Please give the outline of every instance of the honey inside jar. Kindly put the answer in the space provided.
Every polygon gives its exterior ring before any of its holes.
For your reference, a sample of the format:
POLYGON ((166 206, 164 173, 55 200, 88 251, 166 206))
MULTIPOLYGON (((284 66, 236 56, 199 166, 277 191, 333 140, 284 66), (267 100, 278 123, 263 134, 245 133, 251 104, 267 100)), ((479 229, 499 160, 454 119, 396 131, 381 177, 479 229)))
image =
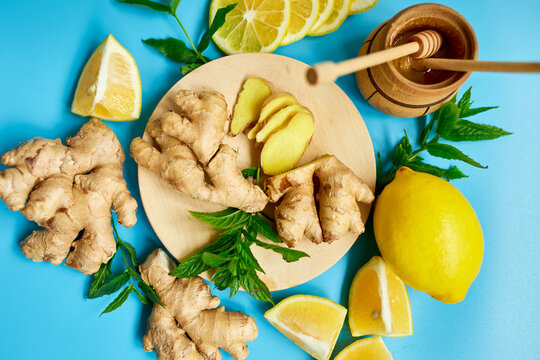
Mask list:
MULTIPOLYGON (((420 69, 413 66, 414 60, 410 55, 393 61, 395 67, 402 76, 416 83, 428 85, 440 83, 450 78, 455 72, 451 71, 430 69, 420 69)), ((443 31, 439 28, 422 26, 413 26, 402 32, 395 37, 392 46, 397 46, 405 44, 412 35, 424 30, 434 30, 439 32, 443 39, 441 47, 431 58, 464 58, 464 53, 463 48, 458 40, 449 34, 443 31)))

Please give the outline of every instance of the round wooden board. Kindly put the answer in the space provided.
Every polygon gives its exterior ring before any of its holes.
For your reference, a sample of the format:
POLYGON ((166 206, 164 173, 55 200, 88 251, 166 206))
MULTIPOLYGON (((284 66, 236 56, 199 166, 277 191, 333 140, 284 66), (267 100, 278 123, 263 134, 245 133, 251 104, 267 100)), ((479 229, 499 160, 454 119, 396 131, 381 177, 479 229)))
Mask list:
MULTIPOLYGON (((188 89, 196 91, 213 90, 223 93, 227 101, 230 113, 243 83, 248 77, 259 77, 269 81, 274 92, 286 91, 292 93, 300 103, 312 111, 315 119, 315 132, 312 140, 298 165, 303 165, 325 154, 333 154, 349 167, 374 190, 376 171, 374 152, 368 131, 358 111, 343 91, 335 83, 311 88, 303 78, 308 65, 293 59, 273 54, 242 54, 220 58, 195 70, 180 80, 167 92, 154 111, 151 118, 158 116, 165 110, 174 109, 173 97, 179 89, 188 89)), ((191 216, 187 210, 208 212, 222 210, 221 206, 196 200, 173 189, 166 181, 143 167, 138 168, 140 193, 144 208, 151 225, 164 246, 180 261, 211 243, 217 234, 214 229, 191 216)), ((331 267, 346 253, 357 239, 351 234, 347 235, 331 244, 324 243, 316 246, 305 238, 297 248, 309 254, 311 258, 304 258, 290 264, 282 260, 280 255, 253 245, 252 251, 267 274, 259 274, 271 291, 289 288, 303 283, 319 275, 331 267)), ((253 143, 246 138, 243 133, 235 137, 227 136, 224 142, 238 150, 238 165, 240 169, 257 166, 259 154, 253 143)), ((367 220, 370 207, 361 203, 362 217, 367 220)), ((207 280, 209 274, 202 274, 207 280)))

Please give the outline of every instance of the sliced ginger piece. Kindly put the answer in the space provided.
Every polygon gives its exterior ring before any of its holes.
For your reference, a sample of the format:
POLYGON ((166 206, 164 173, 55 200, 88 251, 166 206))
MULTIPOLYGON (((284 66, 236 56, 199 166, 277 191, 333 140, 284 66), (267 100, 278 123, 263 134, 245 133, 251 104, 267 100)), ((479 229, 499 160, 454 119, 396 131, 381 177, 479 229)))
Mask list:
POLYGON ((290 93, 283 92, 281 93, 276 93, 271 95, 266 99, 262 105, 258 121, 255 125, 247 134, 248 139, 252 140, 261 129, 269 117, 277 112, 281 109, 286 107, 290 105, 298 104, 296 98, 290 93))
POLYGON ((289 120, 296 114, 301 112, 311 114, 308 109, 298 104, 294 104, 281 109, 274 114, 269 117, 262 126, 261 130, 257 133, 255 138, 257 142, 266 142, 271 135, 286 125, 289 120))
POLYGON ((239 93, 237 102, 234 108, 232 121, 231 122, 231 132, 234 136, 240 133, 247 127, 258 120, 262 104, 271 94, 271 88, 265 80, 258 78, 249 78, 244 82, 242 91, 239 93))
POLYGON ((292 169, 300 159, 313 135, 314 131, 314 122, 311 114, 305 113, 297 113, 284 128, 270 136, 263 148, 261 154, 261 167, 264 172, 269 175, 277 175, 292 169))
POLYGON ((412 318, 409 297, 405 285, 379 255, 374 257, 358 271, 352 283, 349 295, 349 325, 353 336, 376 335, 381 335, 393 337, 398 337, 412 335, 413 331, 412 324, 412 318))

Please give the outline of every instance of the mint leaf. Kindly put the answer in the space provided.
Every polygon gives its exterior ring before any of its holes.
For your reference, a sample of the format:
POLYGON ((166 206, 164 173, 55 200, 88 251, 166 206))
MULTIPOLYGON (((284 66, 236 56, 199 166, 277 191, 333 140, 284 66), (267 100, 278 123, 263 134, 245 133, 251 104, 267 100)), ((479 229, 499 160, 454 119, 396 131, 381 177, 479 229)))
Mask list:
POLYGON ((504 130, 494 126, 474 123, 463 119, 459 119, 451 130, 443 135, 441 135, 444 139, 455 142, 466 141, 477 141, 494 139, 503 136, 513 134, 504 130))
POLYGON ((93 275, 93 280, 90 287, 88 297, 93 298, 98 288, 102 286, 111 274, 111 266, 114 256, 105 264, 101 265, 99 270, 93 275))
POLYGON ((221 229, 234 229, 243 227, 247 224, 249 220, 252 215, 241 210, 233 208, 227 208, 227 209, 220 211, 212 213, 204 213, 200 212, 190 211, 190 214, 196 218, 216 228, 221 229))
POLYGON ((181 72, 184 76, 188 74, 192 71, 205 64, 201 61, 198 61, 198 62, 186 64, 186 65, 181 66, 181 72))
POLYGON ((436 133, 442 136, 447 133, 453 128, 457 121, 459 116, 460 109, 456 104, 452 103, 445 103, 438 111, 437 118, 436 133))
POLYGON ((269 302, 274 304, 269 290, 265 283, 257 276, 253 270, 250 270, 241 280, 241 284, 244 289, 255 299, 261 301, 269 302))
POLYGON ((129 256, 134 267, 138 267, 139 265, 137 258, 136 251, 134 247, 129 243, 124 241, 123 240, 120 244, 121 247, 128 252, 129 256))
POLYGON ((143 292, 149 300, 162 306, 162 307, 165 305, 163 305, 154 289, 143 281, 142 280, 138 282, 138 286, 143 292))
POLYGON ((263 242, 259 240, 255 240, 255 244, 263 248, 274 251, 274 252, 279 253, 286 262, 294 262, 298 260, 303 257, 310 257, 307 253, 297 250, 287 248, 276 245, 263 242))
POLYGON ((259 172, 259 168, 257 167, 253 167, 251 168, 247 168, 242 170, 241 172, 244 178, 246 178, 246 179, 250 177, 254 179, 257 178, 259 172))
POLYGON ((444 169, 431 165, 426 164, 419 161, 417 163, 416 161, 408 164, 407 166, 413 170, 416 171, 428 173, 448 180, 461 178, 468 177, 460 171, 456 166, 452 166, 452 167, 448 169, 444 169))
POLYGON ((461 119, 462 118, 465 118, 484 112, 489 110, 498 108, 498 106, 492 106, 490 107, 483 107, 468 109, 466 111, 462 111, 460 114, 461 119))
POLYGON ((447 144, 434 143, 428 145, 427 148, 428 153, 434 156, 447 159, 455 160, 459 160, 467 163, 473 166, 481 168, 487 168, 466 155, 458 149, 452 146, 447 144))
POLYGON ((151 9, 155 11, 171 14, 171 9, 166 5, 156 2, 148 0, 116 0, 117 2, 127 4, 136 5, 146 7, 151 9))
POLYGON ((428 138, 430 133, 431 133, 432 129, 437 117, 438 113, 439 112, 435 112, 432 116, 430 121, 428 123, 424 128, 419 138, 419 145, 422 146, 426 144, 428 138))
POLYGON ((191 256, 182 262, 172 271, 171 275, 175 276, 179 278, 187 278, 194 277, 207 270, 211 268, 202 261, 202 254, 198 253, 191 256))
POLYGON ((213 253, 207 251, 203 251, 201 258, 202 262, 207 265, 215 268, 223 266, 225 264, 230 261, 230 258, 225 257, 217 254, 213 254, 213 253))
POLYGON ((472 87, 469 87, 462 96, 458 103, 457 104, 460 109, 460 117, 462 117, 462 114, 467 111, 472 104, 470 100, 471 96, 472 87))
POLYGON ((170 6, 171 10, 171 11, 174 15, 177 11, 177 9, 181 1, 182 0, 171 0, 170 6))
POLYGON ((229 287, 229 285, 232 281, 232 277, 230 272, 229 272, 227 268, 219 268, 213 275, 211 279, 217 289, 222 290, 223 290, 229 287))
POLYGON ((254 231, 262 235, 272 242, 277 243, 282 243, 282 239, 279 237, 270 224, 257 215, 252 217, 249 225, 253 228, 254 231))
POLYGON ((238 277, 236 276, 231 279, 230 292, 229 298, 231 298, 238 292, 240 285, 240 281, 238 277))
POLYGON ((119 275, 106 282, 101 286, 95 290, 92 294, 87 297, 91 299, 96 298, 114 293, 124 286, 126 284, 130 277, 127 272, 124 272, 119 275))
POLYGON ((134 287, 133 290, 136 294, 140 301, 145 305, 150 305, 151 303, 149 299, 142 294, 134 287))
POLYGON ((132 284, 122 290, 118 296, 112 301, 100 315, 100 316, 104 314, 104 313, 108 313, 113 311, 119 307, 125 302, 128 297, 130 293, 134 288, 132 284))
POLYGON ((208 48, 212 36, 221 28, 225 22, 226 15, 238 5, 234 3, 219 9, 213 19, 212 23, 207 31, 203 35, 197 47, 198 52, 202 52, 208 48))
POLYGON ((195 63, 200 60, 195 51, 191 49, 189 49, 183 41, 170 37, 165 39, 153 39, 153 38, 142 40, 142 42, 148 45, 153 47, 167 57, 173 61, 181 63, 195 63))

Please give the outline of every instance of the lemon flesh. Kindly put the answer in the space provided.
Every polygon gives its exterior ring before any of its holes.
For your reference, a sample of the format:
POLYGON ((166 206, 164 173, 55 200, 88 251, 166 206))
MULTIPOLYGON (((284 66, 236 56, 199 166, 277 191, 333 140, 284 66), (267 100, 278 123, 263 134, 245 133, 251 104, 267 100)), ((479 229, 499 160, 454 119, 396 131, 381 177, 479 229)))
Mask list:
POLYGON ((290 0, 213 0, 210 6, 210 22, 211 24, 218 10, 233 3, 237 3, 236 7, 228 13, 224 24, 213 36, 214 41, 221 50, 228 54, 233 54, 253 52, 262 52, 269 53, 273 51, 280 45, 286 34, 290 22, 291 14, 291 5, 290 0))
POLYGON ((356 14, 364 12, 371 9, 377 4, 378 0, 352 0, 349 12, 349 14, 356 14))
POLYGON ((288 45, 303 38, 311 28, 317 19, 319 11, 319 0, 291 0, 291 17, 289 26, 286 35, 280 45, 288 45))
POLYGON ((394 360, 390 352, 385 345, 381 337, 377 336, 378 337, 371 337, 359 340, 348 346, 339 353, 334 359, 335 360, 394 360))
POLYGON ((353 336, 376 335, 382 335, 396 337, 412 335, 413 331, 410 302, 405 285, 385 263, 381 257, 375 256, 360 269, 353 280, 349 294, 349 325, 353 336))
POLYGON ((343 324, 347 311, 344 307, 328 299, 320 297, 308 295, 296 295, 285 299, 264 314, 264 317, 279 331, 301 348, 316 359, 321 360, 328 360, 334 347, 343 324))
POLYGON ((135 61, 129 52, 119 44, 113 36, 109 35, 94 52, 86 64, 79 79, 71 109, 73 113, 83 116, 92 116, 103 120, 124 121, 134 120, 140 117, 142 93, 139 73, 135 61))
POLYGON ((318 30, 328 19, 331 16, 334 5, 335 0, 319 0, 319 11, 317 19, 311 28, 308 32, 308 35, 312 36, 315 35, 316 30, 318 30))
POLYGON ((414 171, 406 167, 402 167, 397 171, 395 179, 383 190, 376 204, 374 215, 374 231, 378 246, 385 261, 406 284, 420 291, 424 291, 436 299, 446 303, 455 303, 463 300, 471 284, 479 272, 483 256, 483 236, 481 226, 473 209, 464 196, 450 183, 435 176, 414 171))
POLYGON ((314 36, 318 36, 330 33, 338 29, 348 16, 351 2, 351 0, 335 0, 329 16, 323 24, 317 28, 310 31, 309 35, 314 36))

